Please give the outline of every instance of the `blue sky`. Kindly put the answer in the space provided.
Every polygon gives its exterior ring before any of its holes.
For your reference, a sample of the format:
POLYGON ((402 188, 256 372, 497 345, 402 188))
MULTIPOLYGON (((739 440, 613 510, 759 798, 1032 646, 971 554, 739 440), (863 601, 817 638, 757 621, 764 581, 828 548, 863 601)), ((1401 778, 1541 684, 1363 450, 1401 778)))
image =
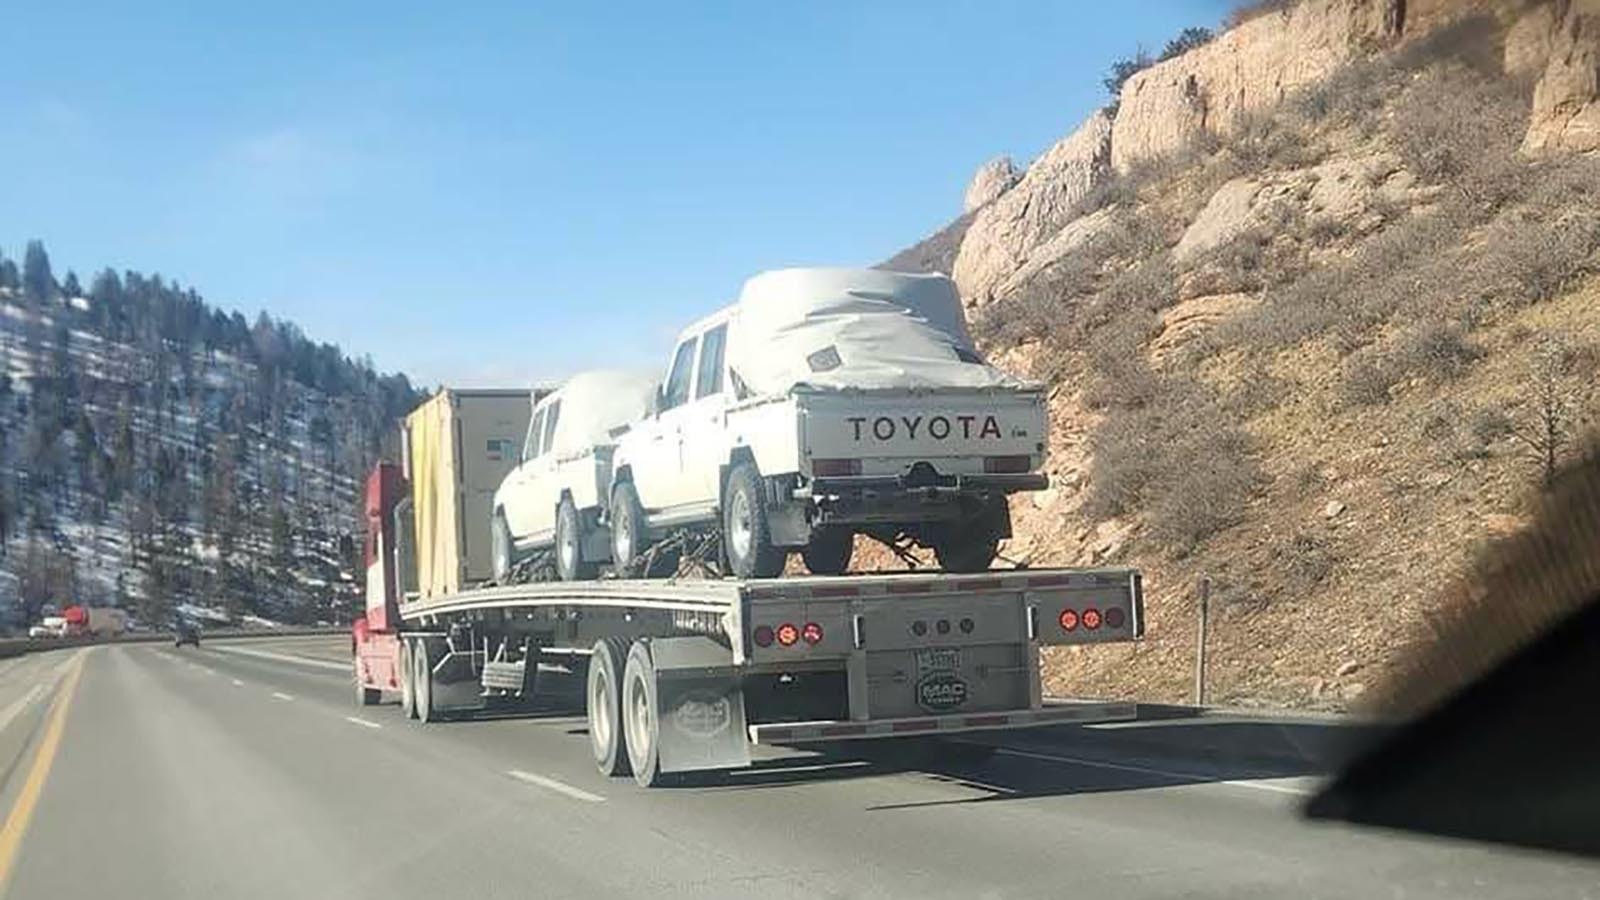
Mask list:
POLYGON ((58 269, 139 268, 183 281, 226 309, 263 310, 426 383, 518 384, 601 365, 655 366, 679 324, 726 303, 750 273, 784 265, 877 263, 958 214, 961 192, 976 165, 1003 152, 1025 163, 1105 100, 1098 81, 1113 58, 1156 48, 1187 24, 1214 25, 1231 3, 1205 0, 925 2, 705 3, 463 3, 426 8, 400 3, 23 3, 7 9, 0 77, 6 124, 0 143, 0 249, 15 258, 28 238, 44 238, 58 269))

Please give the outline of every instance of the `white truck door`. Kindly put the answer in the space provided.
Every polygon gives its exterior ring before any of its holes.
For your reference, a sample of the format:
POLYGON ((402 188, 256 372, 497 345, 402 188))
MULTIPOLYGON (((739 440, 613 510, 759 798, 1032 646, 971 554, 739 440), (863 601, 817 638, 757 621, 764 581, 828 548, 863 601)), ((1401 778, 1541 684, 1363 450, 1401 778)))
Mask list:
POLYGON ((725 370, 728 324, 723 321, 702 333, 692 400, 684 407, 680 431, 681 483, 684 494, 682 502, 687 505, 715 504, 718 500, 720 488, 718 481, 720 467, 727 459, 726 417, 729 395, 725 370))
POLYGON ((532 474, 540 442, 538 436, 542 434, 543 410, 539 410, 532 418, 521 452, 521 461, 508 477, 511 490, 504 492, 504 510, 507 524, 514 540, 520 542, 526 540, 532 527, 530 517, 532 504, 531 489, 532 474))
POLYGON ((685 487, 681 474, 683 466, 682 428, 690 405, 698 336, 691 336, 680 343, 675 351, 672 365, 662 391, 660 406, 656 416, 645 426, 649 429, 648 446, 632 460, 634 485, 643 506, 648 510, 669 510, 682 505, 693 492, 685 487))
POLYGON ((552 449, 554 436, 561 411, 561 401, 558 399, 545 408, 542 422, 541 434, 536 436, 539 444, 537 455, 529 464, 529 483, 525 492, 528 510, 528 536, 541 542, 551 540, 553 535, 556 505, 559 499, 559 488, 556 475, 555 455, 552 449))

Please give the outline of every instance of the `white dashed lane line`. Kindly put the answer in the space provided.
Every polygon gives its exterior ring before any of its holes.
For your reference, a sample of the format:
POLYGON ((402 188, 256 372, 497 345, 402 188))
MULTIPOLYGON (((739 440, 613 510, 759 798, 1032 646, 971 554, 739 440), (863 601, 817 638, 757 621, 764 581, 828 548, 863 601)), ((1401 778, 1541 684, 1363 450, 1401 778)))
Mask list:
POLYGON ((247 648, 229 645, 217 645, 215 649, 228 653, 323 669, 348 673, 353 669, 351 663, 334 661, 287 654, 252 648, 247 648))
POLYGON ((345 716, 345 721, 368 728, 373 729, 381 729, 383 726, 379 723, 358 717, 352 716, 345 716))
POLYGON ((1259 780, 1218 779, 1198 773, 1184 772, 1118 763, 1114 763, 1008 748, 998 748, 995 753, 1002 755, 1088 767, 1131 772, 1164 777, 1176 780, 1221 784, 1229 786, 1299 796, 1309 795, 1311 791, 1293 786, 1270 783, 1259 780))
POLYGON ((286 701, 290 701, 294 700, 294 696, 280 692, 274 692, 270 695, 275 699, 286 701))
POLYGON ((578 800, 593 803, 604 802, 606 798, 572 786, 557 780, 533 773, 517 770, 511 770, 506 773, 511 777, 520 781, 550 790, 578 800))
POLYGON ((232 685, 236 687, 244 687, 244 682, 239 679, 232 679, 232 685))

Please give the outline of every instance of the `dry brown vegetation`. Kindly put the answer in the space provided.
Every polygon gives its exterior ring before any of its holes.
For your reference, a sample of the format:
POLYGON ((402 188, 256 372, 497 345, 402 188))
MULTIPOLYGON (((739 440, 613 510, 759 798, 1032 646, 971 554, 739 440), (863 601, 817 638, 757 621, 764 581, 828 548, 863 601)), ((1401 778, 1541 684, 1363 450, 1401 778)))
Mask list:
POLYGON ((1152 640, 1136 650, 1062 654, 1053 671, 1057 689, 1178 699, 1183 695, 1190 584, 1208 574, 1227 613, 1217 696, 1241 701, 1340 706, 1358 696, 1369 671, 1389 665, 1432 613, 1436 584, 1463 565, 1491 523, 1517 519, 1540 479, 1573 453, 1573 436, 1600 412, 1600 392, 1592 380, 1600 339, 1600 159, 1528 159, 1517 153, 1528 112, 1528 91, 1485 65, 1486 22, 1470 20, 1392 54, 1364 61, 1243 125, 1236 134, 1109 179, 1082 202, 1080 214, 1110 209, 1110 225, 1083 246, 981 312, 976 331, 991 348, 1021 347, 1035 374, 1057 386, 1057 415, 1072 416, 1082 487, 1035 510, 1020 506, 1016 549, 1038 562, 1136 561, 1168 587, 1152 601, 1152 640), (1283 198, 1208 250, 1179 262, 1171 250, 1218 188, 1241 177, 1282 187, 1283 198), (1318 165, 1375 159, 1361 210, 1344 216, 1320 215, 1307 199, 1318 165), (1170 313, 1219 294, 1251 300, 1156 359, 1150 349, 1170 313), (1550 334, 1564 335, 1571 347, 1552 357, 1550 334))

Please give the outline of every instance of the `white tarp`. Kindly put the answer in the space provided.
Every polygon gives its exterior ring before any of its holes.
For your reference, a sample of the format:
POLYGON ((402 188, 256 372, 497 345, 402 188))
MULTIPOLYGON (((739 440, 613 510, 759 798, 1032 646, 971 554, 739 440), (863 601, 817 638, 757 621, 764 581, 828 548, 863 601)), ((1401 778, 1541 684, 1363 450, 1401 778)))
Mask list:
POLYGON ((834 389, 966 387, 970 388, 1019 387, 1025 383, 977 361, 957 290, 949 277, 933 274, 910 274, 866 269, 810 268, 770 271, 745 282, 730 327, 729 366, 754 394, 781 394, 798 385, 834 389))
POLYGON ((646 416, 657 382, 653 377, 624 371, 598 370, 574 375, 549 397, 543 399, 535 408, 548 408, 558 401, 560 405, 552 447, 557 456, 565 456, 616 443, 611 431, 635 422, 646 416))

